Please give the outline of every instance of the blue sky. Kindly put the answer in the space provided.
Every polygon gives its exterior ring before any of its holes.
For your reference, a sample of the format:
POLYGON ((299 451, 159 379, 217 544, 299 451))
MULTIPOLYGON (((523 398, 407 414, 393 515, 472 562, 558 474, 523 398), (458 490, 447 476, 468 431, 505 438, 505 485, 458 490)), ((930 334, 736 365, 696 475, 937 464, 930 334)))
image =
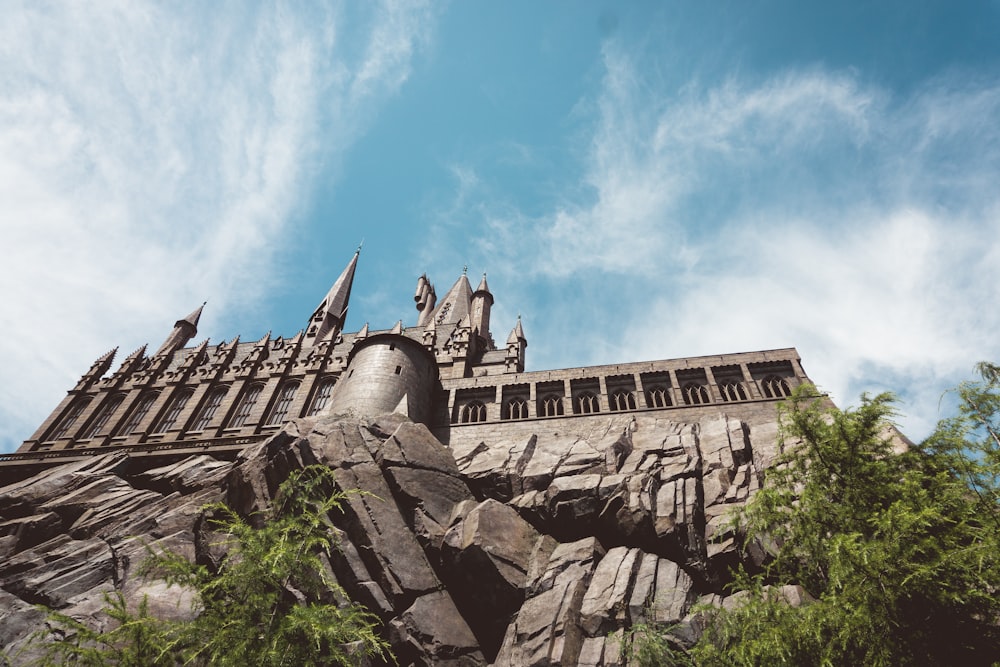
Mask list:
POLYGON ((520 312, 529 342, 530 370, 796 346, 809 375, 842 405, 853 404, 861 391, 897 391, 904 431, 923 438, 939 416, 941 393, 970 374, 976 360, 1000 358, 1000 247, 1000 1, 966 2, 683 2, 221 3, 0 3, 0 274, 5 330, 0 346, 0 450, 10 451, 29 435, 97 356, 117 345, 124 355, 145 342, 158 346, 175 320, 208 299, 199 334, 214 341, 296 333, 364 238, 347 328, 383 328, 417 319, 411 297, 416 277, 425 270, 442 294, 467 265, 473 278, 486 270, 496 299, 493 334, 502 340, 520 312))

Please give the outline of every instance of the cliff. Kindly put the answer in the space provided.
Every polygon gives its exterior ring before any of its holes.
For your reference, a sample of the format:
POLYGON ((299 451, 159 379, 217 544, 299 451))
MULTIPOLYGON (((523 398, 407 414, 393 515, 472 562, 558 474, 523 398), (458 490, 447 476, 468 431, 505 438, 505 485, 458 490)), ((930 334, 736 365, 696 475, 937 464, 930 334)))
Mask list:
POLYGON ((726 514, 753 494, 777 450, 777 422, 764 411, 738 416, 707 412, 695 422, 676 422, 648 412, 565 422, 556 433, 543 420, 524 423, 525 435, 516 440, 440 442, 427 428, 394 414, 368 421, 324 417, 294 420, 271 439, 243 451, 235 461, 219 461, 204 454, 149 470, 115 451, 56 467, 0 489, 0 642, 13 656, 46 621, 40 603, 96 626, 108 620, 99 613, 105 592, 117 588, 134 604, 146 595, 156 616, 191 614, 186 591, 135 575, 148 546, 171 549, 208 564, 217 556, 200 510, 207 502, 224 501, 245 515, 263 509, 290 470, 318 462, 334 469, 341 488, 368 491, 349 496, 344 515, 336 518, 342 548, 330 558, 331 569, 346 591, 380 617, 400 665, 621 665, 619 643, 623 630, 642 620, 679 625, 678 636, 690 638, 697 629, 688 612, 699 597, 720 595, 736 556, 734 537, 726 533, 726 514))

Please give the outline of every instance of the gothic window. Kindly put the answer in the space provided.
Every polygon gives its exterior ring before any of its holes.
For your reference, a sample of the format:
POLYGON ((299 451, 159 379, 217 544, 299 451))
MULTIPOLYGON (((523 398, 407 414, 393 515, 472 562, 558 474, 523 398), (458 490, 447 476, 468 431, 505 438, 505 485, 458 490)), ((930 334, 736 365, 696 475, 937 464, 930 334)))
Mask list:
POLYGON ((611 410, 616 411, 637 410, 635 397, 633 393, 624 389, 620 389, 613 392, 610 397, 611 410))
POLYGON ((238 428, 242 427, 249 417, 263 389, 263 385, 257 384, 251 386, 246 390, 238 408, 229 425, 230 428, 238 428))
POLYGON ((168 410, 152 433, 163 433, 173 428, 181 412, 192 395, 192 391, 185 390, 175 396, 172 401, 168 410))
POLYGON ((762 387, 763 393, 766 398, 782 398, 790 396, 791 392, 787 383, 784 379, 775 375, 771 375, 764 378, 762 382, 762 387))
POLYGON ((597 397, 593 392, 583 392, 574 397, 574 412, 577 414, 589 414, 599 412, 599 405, 597 397))
POLYGON ((563 403, 561 397, 553 395, 549 395, 542 398, 541 405, 542 410, 541 411, 543 417, 560 416, 564 414, 563 403))
POLYGON ((137 428, 148 413, 158 396, 158 392, 152 392, 143 395, 119 433, 119 435, 125 436, 129 435, 137 428))
POLYGON ((315 416, 326 407, 329 402, 336 379, 334 378, 328 378, 321 381, 316 393, 308 416, 315 416))
POLYGON ((110 418, 120 405, 124 398, 124 394, 115 394, 110 397, 103 406, 94 420, 83 436, 84 439, 91 439, 97 436, 106 425, 110 418))
POLYGON ((672 402, 670 394, 666 387, 659 386, 654 386, 646 389, 646 394, 647 406, 651 408, 663 408, 671 406, 672 402))
POLYGON ((719 385, 719 387, 723 400, 728 402, 731 401, 747 400, 747 393, 742 383, 738 382, 726 382, 719 385))
POLYGON ((483 422, 486 421, 486 407, 481 401, 472 401, 464 406, 461 413, 461 423, 483 422))
POLYGON ((685 384, 682 388, 682 392, 686 405, 694 405, 705 404, 709 402, 709 397, 707 389, 704 385, 693 382, 685 384))
POLYGON ((83 411, 91 401, 91 397, 84 397, 76 400, 69 411, 62 420, 54 434, 48 439, 53 441, 64 437, 77 420, 83 411))
POLYGON ((290 382, 283 385, 280 392, 278 401, 275 405, 267 425, 277 425, 283 423, 287 418, 288 412, 299 386, 298 382, 290 382))
POLYGON ((202 431, 207 428, 221 404, 225 396, 228 391, 228 387, 219 387, 212 390, 209 395, 198 416, 192 429, 194 431, 202 431))
POLYGON ((517 397, 511 399, 505 404, 503 414, 503 419, 515 420, 526 419, 528 416, 528 404, 523 398, 517 397))

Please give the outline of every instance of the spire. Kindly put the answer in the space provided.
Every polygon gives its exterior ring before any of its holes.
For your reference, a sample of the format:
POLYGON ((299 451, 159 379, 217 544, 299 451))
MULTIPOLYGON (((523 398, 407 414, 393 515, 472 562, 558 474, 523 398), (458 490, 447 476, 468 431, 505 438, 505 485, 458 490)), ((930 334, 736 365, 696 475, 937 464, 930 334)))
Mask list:
POLYGON ((485 271, 482 276, 482 280, 476 290, 476 292, 483 292, 490 293, 490 291, 486 280, 487 275, 485 271))
POLYGON ((470 313, 472 289, 465 273, 463 273, 440 302, 433 315, 439 325, 455 324, 470 313))
POLYGON ((508 337, 507 342, 508 345, 516 344, 523 342, 526 348, 527 344, 522 325, 520 315, 518 315, 517 321, 515 326, 508 337))
POLYGON ((522 326, 520 314, 518 318, 515 326, 510 333, 506 342, 507 350, 505 361, 505 365, 507 372, 523 372, 525 365, 525 350, 527 343, 522 326))
POLYGON ((161 346, 154 356, 169 355, 181 348, 192 338, 197 334, 197 326, 203 309, 207 302, 202 302, 204 303, 186 317, 175 322, 173 330, 161 346))
POLYGON ((334 330, 341 330, 345 320, 356 267, 361 248, 359 245, 353 257, 311 317, 307 330, 306 337, 315 341, 321 340, 334 330))

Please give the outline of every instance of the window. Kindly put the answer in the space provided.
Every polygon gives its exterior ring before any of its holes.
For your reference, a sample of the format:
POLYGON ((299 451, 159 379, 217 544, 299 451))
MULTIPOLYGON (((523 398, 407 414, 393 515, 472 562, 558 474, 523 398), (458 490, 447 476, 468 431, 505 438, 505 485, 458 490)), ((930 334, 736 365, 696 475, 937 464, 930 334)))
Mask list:
POLYGON ((275 405, 267 425, 277 425, 283 423, 287 418, 288 412, 300 384, 294 382, 290 382, 282 386, 277 403, 275 405))
POLYGON ((667 388, 660 386, 654 386, 646 389, 646 396, 647 406, 651 408, 663 408, 671 406, 672 402, 670 394, 667 388))
POLYGON ((787 383, 784 379, 775 375, 771 375, 764 378, 761 384, 763 393, 766 398, 782 398, 790 396, 791 392, 787 383))
POLYGON ((730 401, 747 400, 747 393, 742 383, 738 382, 724 382, 718 386, 724 401, 730 401))
POLYGON ((505 404, 502 417, 503 419, 518 420, 528 418, 528 406, 527 401, 520 397, 516 397, 511 399, 505 404))
POLYGON ((633 392, 621 389, 613 392, 610 397, 610 406, 612 411, 616 411, 637 410, 636 401, 633 392))
POLYGON ((136 406, 118 435, 126 436, 131 434, 140 424, 147 414, 158 397, 158 393, 146 393, 140 398, 136 406))
POLYGON ((208 427, 228 391, 228 387, 218 387, 211 391, 198 416, 192 429, 194 431, 201 431, 208 427))
POLYGON ((589 414, 599 412, 599 405, 597 397, 594 392, 583 392, 574 397, 574 406, 576 414, 589 414))
POLYGON ((168 410, 152 433, 163 433, 173 428, 179 415, 186 405, 192 394, 192 390, 184 390, 174 397, 168 410))
POLYGON ((465 423, 482 422, 486 421, 486 407, 481 401, 472 401, 464 406, 461 413, 461 423, 465 423))
POLYGON ((92 400, 88 397, 84 397, 76 400, 72 405, 69 411, 59 424, 58 428, 52 436, 47 440, 57 440, 64 437, 77 420, 83 411, 92 400))
POLYGON ((257 384, 248 387, 235 414, 232 419, 229 425, 230 428, 238 428, 243 426, 249 417, 263 389, 263 385, 257 384))
POLYGON ((709 398, 707 388, 703 385, 693 382, 685 384, 682 388, 682 392, 686 405, 696 405, 709 403, 709 398))
POLYGON ((555 416, 560 416, 564 414, 563 403, 561 397, 553 395, 549 395, 542 398, 541 403, 541 408, 542 416, 546 417, 555 416))
POLYGON ((329 378, 322 380, 316 392, 311 408, 309 412, 309 416, 315 416, 326 407, 329 402, 335 382, 335 378, 329 378))
POLYGON ((106 425, 110 418, 124 400, 124 394, 114 394, 105 403, 83 437, 85 439, 91 439, 97 436, 106 425))

